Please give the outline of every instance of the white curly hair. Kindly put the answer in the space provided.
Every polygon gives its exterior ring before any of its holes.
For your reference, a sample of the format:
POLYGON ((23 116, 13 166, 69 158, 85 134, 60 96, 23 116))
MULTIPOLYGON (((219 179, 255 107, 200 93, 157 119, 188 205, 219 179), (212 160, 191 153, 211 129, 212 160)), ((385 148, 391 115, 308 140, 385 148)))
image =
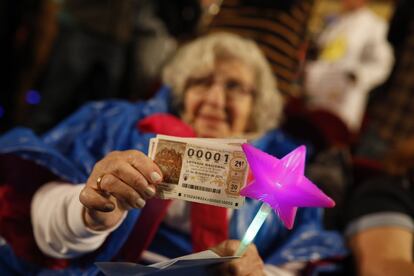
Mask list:
POLYGON ((214 69, 215 61, 220 58, 234 58, 253 68, 256 76, 254 102, 251 117, 249 123, 248 132, 265 132, 273 128, 277 127, 280 121, 283 104, 282 96, 276 87, 276 81, 273 75, 269 64, 265 57, 255 42, 231 33, 219 32, 207 35, 193 41, 179 48, 177 52, 163 70, 163 82, 172 89, 174 104, 179 110, 182 110, 185 91, 188 80, 195 76, 210 72, 214 69))

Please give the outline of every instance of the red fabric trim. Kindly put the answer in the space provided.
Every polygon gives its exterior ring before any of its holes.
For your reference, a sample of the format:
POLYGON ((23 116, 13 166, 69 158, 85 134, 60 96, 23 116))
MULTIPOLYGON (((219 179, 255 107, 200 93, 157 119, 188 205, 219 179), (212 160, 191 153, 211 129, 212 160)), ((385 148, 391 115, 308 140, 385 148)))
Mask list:
POLYGON ((49 181, 59 179, 47 170, 31 161, 25 160, 10 154, 6 155, 0 155, 0 234, 7 240, 8 244, 12 247, 15 254, 26 261, 34 263, 46 268, 57 269, 67 267, 69 263, 67 260, 51 258, 43 254, 37 246, 35 240, 32 229, 30 211, 31 198, 38 187, 49 181))
POLYGON ((186 137, 196 137, 196 134, 192 127, 185 123, 180 119, 172 115, 163 113, 157 113, 147 117, 143 119, 138 122, 137 127, 143 132, 148 132, 173 136, 186 137))
MULTIPOLYGON (((202 251, 227 239, 228 235, 227 208, 218 207, 204 204, 191 203, 191 225, 193 249, 194 252, 202 251)), ((155 114, 139 122, 138 126, 141 131, 184 137, 197 137, 193 129, 178 118, 168 114, 155 114)), ((154 210, 149 216, 153 217, 158 216, 157 221, 151 224, 148 219, 139 219, 138 224, 142 227, 136 227, 138 233, 143 231, 151 240, 155 234, 156 229, 146 229, 146 227, 158 227, 166 213, 168 206, 164 206, 161 200, 156 207, 153 205, 154 210), (157 208, 159 213, 157 214, 157 208)), ((146 240, 144 247, 141 246, 144 235, 139 235, 134 239, 134 243, 135 247, 129 245, 130 250, 137 252, 135 241, 140 245, 139 249, 141 253, 151 242, 146 240)), ((147 213, 150 208, 146 206, 141 216, 147 216, 147 213)))
POLYGON ((118 254, 115 258, 115 260, 120 260, 134 262, 139 262, 142 252, 149 246, 153 239, 157 231, 159 226, 166 214, 171 202, 170 200, 152 199, 148 200, 139 217, 129 237, 122 248, 118 254))
POLYGON ((194 252, 197 252, 205 250, 220 243, 228 238, 227 208, 197 203, 191 203, 191 229, 193 249, 194 252))

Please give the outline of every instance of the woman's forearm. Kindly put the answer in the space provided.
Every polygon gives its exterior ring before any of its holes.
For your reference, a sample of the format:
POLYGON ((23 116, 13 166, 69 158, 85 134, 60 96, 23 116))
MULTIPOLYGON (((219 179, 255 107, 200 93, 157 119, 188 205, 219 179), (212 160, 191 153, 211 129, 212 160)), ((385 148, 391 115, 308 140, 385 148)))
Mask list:
POLYGON ((57 258, 72 258, 93 251, 99 247, 114 228, 99 232, 92 229, 88 228, 83 217, 84 207, 79 201, 79 194, 84 185, 76 185, 52 182, 44 185, 35 193, 31 205, 31 216, 33 229, 36 243, 41 251, 46 255, 57 258))
POLYGON ((378 260, 377 262, 364 265, 359 267, 358 271, 359 271, 358 275, 365 276, 387 276, 391 275, 408 276, 414 275, 414 263, 409 261, 399 260, 386 259, 384 260, 378 260))

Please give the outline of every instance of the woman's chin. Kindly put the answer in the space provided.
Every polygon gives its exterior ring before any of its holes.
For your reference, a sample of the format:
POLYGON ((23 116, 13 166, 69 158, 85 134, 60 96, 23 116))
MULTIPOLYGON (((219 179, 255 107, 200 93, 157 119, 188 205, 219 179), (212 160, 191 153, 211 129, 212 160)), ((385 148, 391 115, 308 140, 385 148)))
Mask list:
POLYGON ((205 138, 221 138, 228 137, 229 135, 227 132, 221 131, 220 130, 216 128, 211 128, 205 127, 203 128, 197 128, 196 131, 198 137, 205 138))
POLYGON ((202 131, 197 131, 197 136, 201 138, 220 138, 223 136, 220 136, 217 132, 206 130, 200 130, 202 131))
POLYGON ((198 136, 198 137, 207 138, 220 138, 227 137, 231 134, 227 127, 218 123, 205 122, 201 120, 197 122, 195 122, 194 128, 198 136))

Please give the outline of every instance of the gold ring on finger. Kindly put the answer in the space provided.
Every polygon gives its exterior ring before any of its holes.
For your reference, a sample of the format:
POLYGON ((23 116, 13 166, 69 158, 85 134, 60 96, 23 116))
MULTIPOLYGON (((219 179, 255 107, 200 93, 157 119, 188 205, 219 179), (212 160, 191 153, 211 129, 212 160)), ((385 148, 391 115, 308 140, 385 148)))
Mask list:
POLYGON ((96 181, 97 186, 98 190, 102 190, 101 185, 102 180, 104 176, 105 175, 102 175, 98 177, 96 181))

